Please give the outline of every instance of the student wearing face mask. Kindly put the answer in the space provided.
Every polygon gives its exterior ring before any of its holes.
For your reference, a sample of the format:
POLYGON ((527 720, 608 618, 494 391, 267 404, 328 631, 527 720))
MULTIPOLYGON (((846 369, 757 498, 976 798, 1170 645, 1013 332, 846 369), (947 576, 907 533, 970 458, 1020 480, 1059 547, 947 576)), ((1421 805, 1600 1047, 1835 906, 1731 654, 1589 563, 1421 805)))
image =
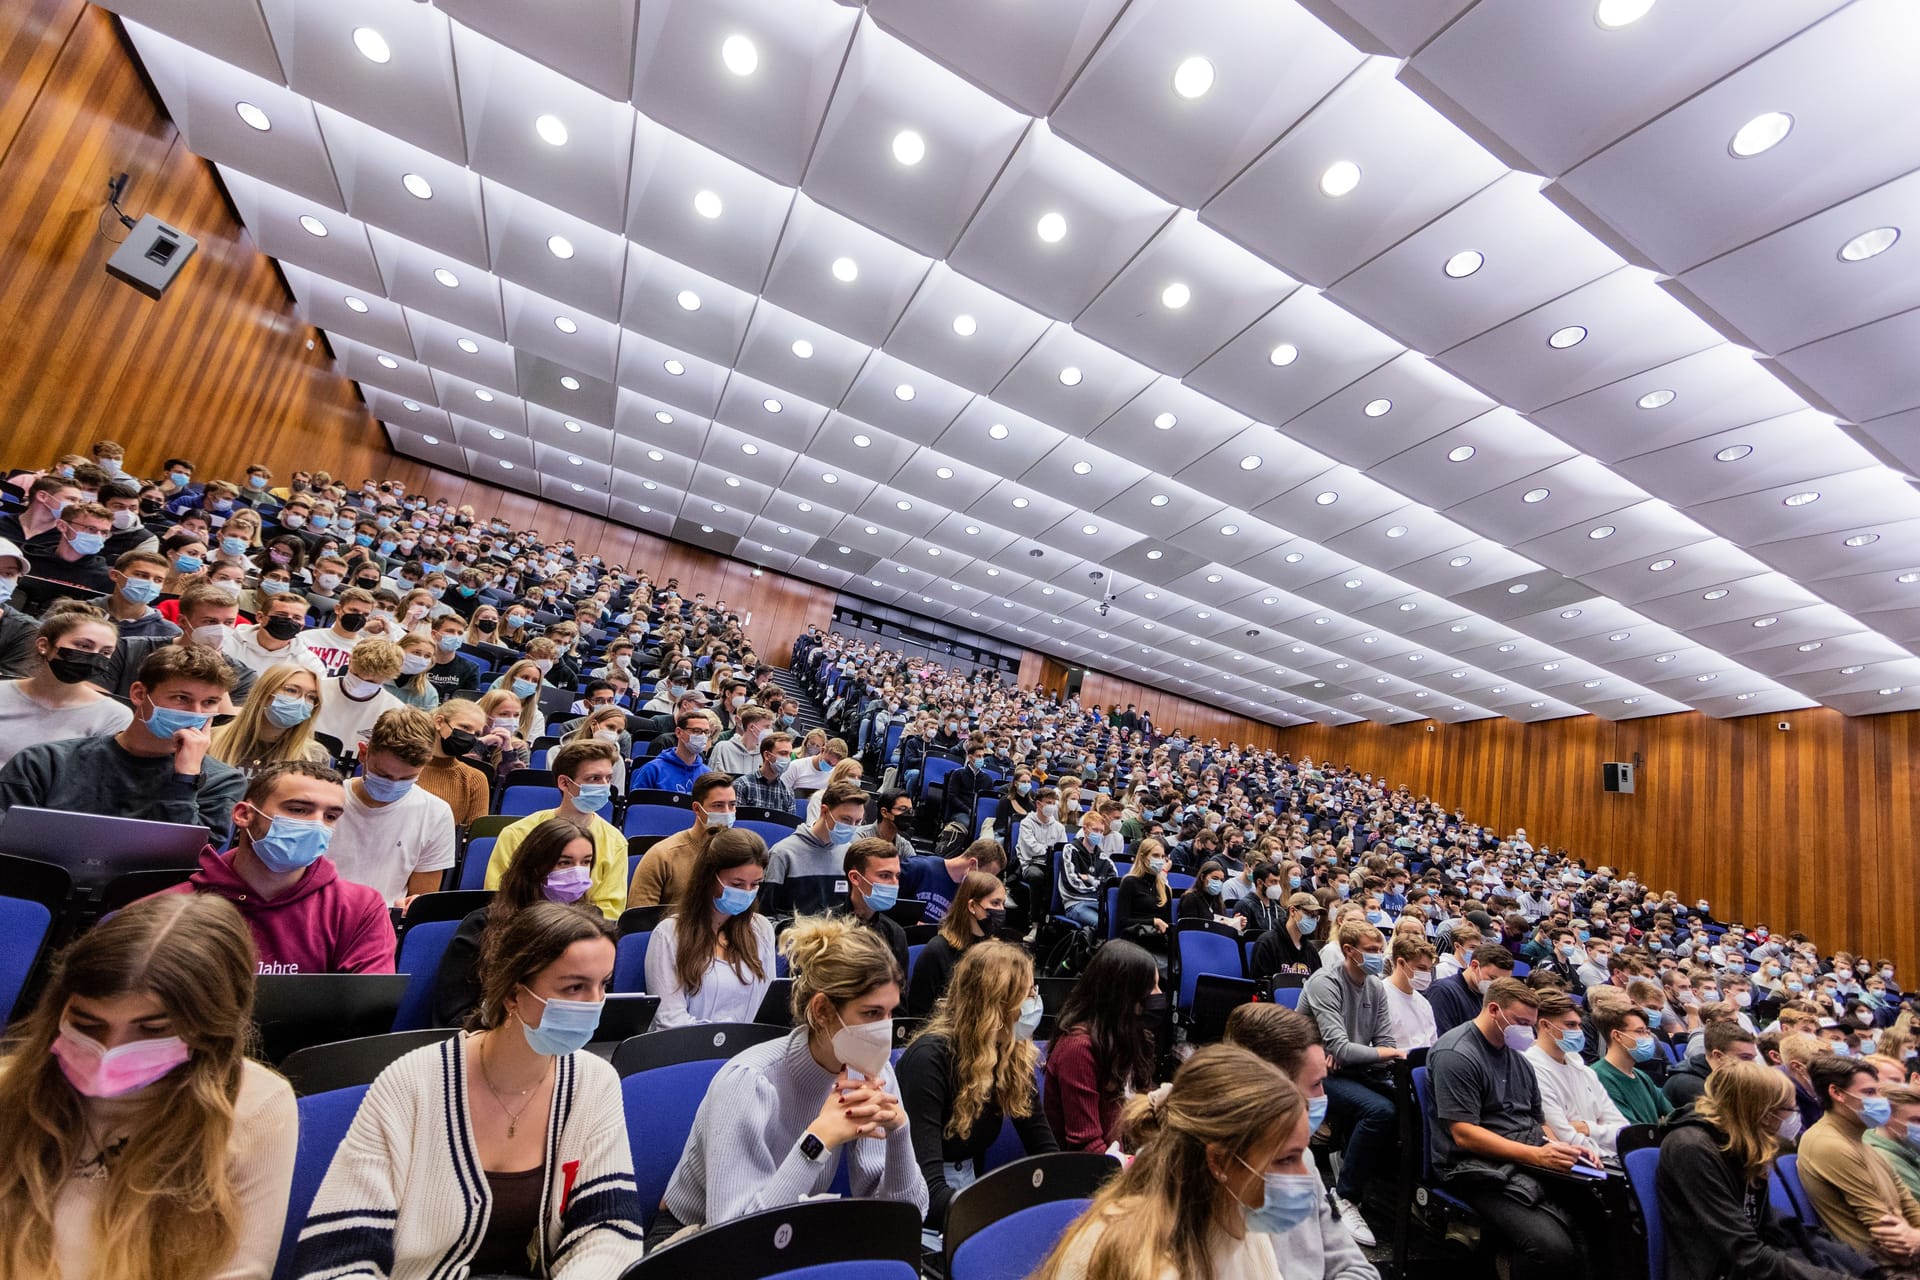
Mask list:
POLYGON ((262 974, 393 973, 396 941, 390 914, 376 891, 341 879, 327 852, 345 803, 341 777, 325 765, 299 761, 267 765, 252 776, 244 800, 234 806, 234 842, 224 854, 209 843, 191 880, 164 892, 213 894, 233 902, 251 930, 262 974))
POLYGON ((594 845, 593 878, 584 900, 610 919, 617 919, 628 903, 626 878, 628 839, 603 816, 613 803, 613 780, 619 753, 611 744, 595 739, 568 741, 554 751, 549 762, 562 798, 560 806, 536 811, 507 826, 498 836, 487 866, 484 888, 495 888, 503 881, 518 854, 521 842, 546 821, 562 817, 588 833, 594 845))
POLYGON ((1564 992, 1548 989, 1539 991, 1535 1042, 1524 1053, 1536 1072, 1547 1130, 1556 1141, 1585 1148, 1594 1161, 1615 1156, 1617 1134, 1629 1123, 1585 1059, 1586 1035, 1579 1010, 1564 992))
POLYGON ((1920 1199, 1920 1090, 1905 1084, 1890 1084, 1883 1081, 1880 1094, 1890 1108, 1887 1120, 1878 1127, 1866 1131, 1862 1140, 1886 1163, 1909 1193, 1920 1199))
POLYGON ((1307 980, 1300 999, 1300 1011, 1313 1017, 1335 1067, 1326 1085, 1336 1123, 1347 1127, 1350 1135, 1335 1192, 1335 1209, 1357 1242, 1370 1247, 1376 1240, 1361 1212, 1360 1201, 1369 1179, 1382 1167, 1396 1137, 1397 1115, 1392 1102, 1386 1064, 1407 1054, 1394 1040, 1382 976, 1386 968, 1385 943, 1378 929, 1361 919, 1347 919, 1336 932, 1342 963, 1336 967, 1323 967, 1307 980))
POLYGON ((876 935, 844 918, 802 917, 779 938, 792 972, 790 1036, 749 1047, 722 1066, 699 1108, 685 1147, 647 1234, 651 1249, 689 1228, 718 1225, 827 1192, 843 1165, 852 1197, 904 1201, 925 1215, 929 1196, 911 1142, 890 1059, 893 1011, 899 1003, 901 978, 891 953, 876 935))
MULTIPOLYGON (((1279 1069, 1299 1092, 1305 1103, 1309 1136, 1324 1124, 1329 1105, 1324 1086, 1329 1062, 1312 1018, 1281 1005, 1261 1002, 1236 1007, 1226 1023, 1224 1043, 1248 1050, 1279 1069)), ((1378 1280, 1378 1272, 1333 1212, 1315 1162, 1310 1157, 1302 1162, 1313 1181, 1314 1210, 1290 1229, 1274 1236, 1274 1249, 1285 1268, 1285 1275, 1303 1280, 1378 1280)))
POLYGON ((1435 947, 1414 933, 1396 933, 1388 949, 1389 971, 1384 982, 1390 1022, 1395 1044, 1405 1050, 1430 1047, 1438 1037, 1432 1007, 1423 996, 1432 983, 1432 971, 1436 956, 1435 947))
POLYGON ((964 822, 972 830, 977 800, 991 790, 995 783, 986 773, 988 742, 984 735, 976 734, 967 741, 964 767, 948 774, 945 781, 940 826, 955 820, 964 822))
POLYGON ((129 551, 118 557, 109 573, 113 590, 88 602, 108 614, 123 638, 154 636, 170 639, 179 633, 180 628, 150 606, 159 598, 167 575, 167 560, 155 552, 129 551))
POLYGON ((84 934, 59 957, 32 1013, 16 1024, 5 1070, 0 1072, 0 1127, 9 1157, 0 1167, 0 1271, 12 1277, 61 1275, 66 1280, 110 1280, 126 1276, 254 1277, 271 1274, 280 1244, 296 1149, 297 1113, 291 1089, 275 1072, 247 1058, 256 960, 246 926, 231 905, 210 895, 168 894, 132 904, 84 934))
MULTIPOLYGON (((300 632, 299 638, 305 649, 325 666, 329 676, 337 676, 344 672, 353 649, 366 638, 365 629, 374 609, 373 593, 354 587, 340 592, 330 625, 300 632)), ((327 576, 324 572, 321 576, 322 590, 327 576)))
POLYGON ((1027 1156, 1058 1151, 1058 1145, 1043 1116, 1034 1085, 1038 1054, 1032 1040, 1042 1015, 1031 959, 1018 946, 982 939, 961 954, 928 1021, 898 1061, 898 1075, 913 1148, 928 1190, 927 1229, 943 1233, 951 1198, 981 1176, 983 1158, 1009 1120, 1027 1156))
MULTIPOLYGON (((1280 1280, 1281 1239, 1315 1214, 1307 1110, 1297 1089, 1272 1065, 1237 1046, 1215 1045, 1200 1049, 1180 1067, 1171 1084, 1129 1100, 1124 1128, 1135 1159, 1101 1189, 1085 1212, 1070 1225, 1036 1274, 1036 1280, 1156 1280, 1168 1276, 1211 1276, 1234 1280, 1280 1280)), ((1286 1275, 1304 1274, 1288 1256, 1286 1275)))
POLYGON ((345 878, 375 888, 389 904, 404 906, 414 896, 439 889, 445 870, 455 865, 453 816, 445 801, 415 785, 421 771, 432 757, 439 736, 431 716, 412 708, 388 710, 373 725, 360 756, 363 772, 346 786, 347 806, 329 851, 345 878))
POLYGON ((167 644, 149 654, 129 687, 132 720, 116 734, 36 743, 23 747, 0 770, 0 811, 18 805, 205 826, 218 844, 227 840, 232 807, 245 790, 245 776, 237 769, 209 755, 211 716, 225 708, 233 677, 221 655, 203 646, 167 644))
POLYGON ((347 669, 338 676, 321 681, 320 706, 313 715, 312 730, 338 742, 344 755, 356 753, 382 715, 406 705, 384 686, 403 673, 405 654, 396 643, 376 636, 363 640, 350 654, 347 669))
POLYGON ((994 938, 1006 924, 1006 887, 997 877, 977 870, 966 875, 938 932, 926 945, 912 968, 906 1007, 910 1017, 927 1019, 949 986, 958 965, 968 953, 994 938))
MULTIPOLYGON (((142 662, 150 655, 167 647, 204 646, 217 652, 232 675, 233 704, 243 701, 251 691, 255 671, 227 652, 228 645, 233 641, 238 614, 236 599, 231 590, 203 580, 188 583, 177 603, 181 632, 171 637, 157 635, 122 639, 105 669, 92 678, 97 685, 125 697, 142 662)), ((232 713, 233 705, 222 705, 222 713, 232 713)))
POLYGON ((1822 1224, 1839 1240, 1887 1267, 1911 1268, 1920 1257, 1920 1201, 1897 1176, 1890 1165, 1863 1142, 1866 1134, 1891 1122, 1893 1105, 1881 1093, 1881 1085, 1872 1065, 1854 1059, 1825 1054, 1815 1057, 1807 1068, 1824 1115, 1801 1136, 1798 1149, 1800 1181, 1822 1224))
POLYGON ((599 914, 556 902, 535 902, 516 911, 485 943, 481 1000, 467 1021, 467 1033, 414 1051, 389 1066, 372 1085, 324 1178, 294 1252, 294 1275, 379 1273, 401 1280, 443 1275, 528 1275, 573 1280, 615 1275, 641 1255, 639 1214, 618 1076, 607 1062, 586 1050, 599 1021, 615 960, 613 929, 599 914))
POLYGON ((1063 1150, 1103 1152, 1120 1137, 1121 1111, 1129 1095, 1137 1096, 1152 1086, 1157 1041, 1169 1030, 1168 1001, 1159 984, 1159 969, 1150 953, 1125 940, 1113 940, 1098 948, 1060 1009, 1046 1061, 1043 1106, 1047 1121, 1063 1150))
POLYGON ((1250 961, 1252 973, 1259 978, 1281 974, 1308 976, 1322 968, 1321 947, 1312 940, 1320 927, 1322 907, 1320 899, 1311 893, 1295 892, 1285 899, 1286 917, 1284 923, 1262 935, 1256 943, 1250 961))
POLYGON ((856 834, 844 848, 841 866, 843 877, 834 887, 839 900, 829 906, 830 913, 844 915, 879 935, 893 954, 902 974, 908 973, 908 945, 904 929, 887 914, 900 900, 901 870, 897 851, 891 843, 875 838, 860 838, 856 834))
POLYGON ((677 716, 674 746, 651 759, 634 774, 633 788, 690 793, 694 781, 709 770, 704 758, 711 739, 711 722, 703 711, 686 711, 677 716))
POLYGON ((706 845, 669 914, 654 926, 645 957, 646 988, 662 1000, 653 1026, 663 1029, 702 1023, 751 1023, 777 971, 772 922, 755 909, 768 858, 764 841, 751 830, 733 829, 716 832, 706 845))
POLYGON ((1057 888, 1064 914, 1081 927, 1091 928, 1098 925, 1100 917, 1098 898, 1105 883, 1118 874, 1105 852, 1108 818, 1096 810, 1084 817, 1077 836, 1060 854, 1057 888))
POLYGON ((1619 1111, 1633 1124, 1657 1124, 1673 1106, 1647 1071, 1638 1068, 1656 1056, 1659 1047, 1643 1010, 1635 1006, 1601 1008, 1593 1014, 1596 1031, 1607 1047, 1594 1072, 1619 1111))
POLYGON ((134 717, 125 705, 108 696, 91 681, 105 668, 118 641, 113 623, 97 608, 74 601, 52 605, 33 638, 33 666, 25 678, 0 681, 0 767, 28 744, 116 734, 127 727, 134 717))
POLYGON ((1497 979, 1511 976, 1515 962, 1511 951, 1497 943, 1485 943, 1475 948, 1464 968, 1452 977, 1435 981, 1424 994, 1433 1011, 1438 1035, 1443 1035, 1454 1027, 1477 1016, 1483 1003, 1484 994, 1497 979))
POLYGON ((1133 863, 1122 880, 1117 898, 1117 936, 1138 944, 1153 953, 1163 964, 1168 950, 1167 935, 1171 927, 1172 895, 1166 876, 1171 864, 1164 842, 1150 837, 1139 843, 1133 863))
POLYGON ((856 782, 837 783, 823 794, 820 818, 801 827, 772 847, 764 892, 766 910, 778 914, 818 914, 846 904, 850 882, 844 864, 858 824, 865 815, 866 795, 856 782))

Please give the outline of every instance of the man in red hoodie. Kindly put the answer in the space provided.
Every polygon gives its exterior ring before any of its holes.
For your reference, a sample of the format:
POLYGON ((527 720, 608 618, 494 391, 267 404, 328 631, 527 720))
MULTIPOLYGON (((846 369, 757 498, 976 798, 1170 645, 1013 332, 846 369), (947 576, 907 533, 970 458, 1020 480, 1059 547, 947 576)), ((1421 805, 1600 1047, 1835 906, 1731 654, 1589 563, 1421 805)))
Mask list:
POLYGON ((323 765, 296 761, 267 766, 253 776, 243 799, 233 806, 234 843, 224 855, 208 844, 190 881, 168 891, 214 893, 231 900, 246 920, 255 939, 261 974, 393 973, 397 940, 389 911, 377 890, 341 879, 326 850, 346 802, 340 775, 323 765))

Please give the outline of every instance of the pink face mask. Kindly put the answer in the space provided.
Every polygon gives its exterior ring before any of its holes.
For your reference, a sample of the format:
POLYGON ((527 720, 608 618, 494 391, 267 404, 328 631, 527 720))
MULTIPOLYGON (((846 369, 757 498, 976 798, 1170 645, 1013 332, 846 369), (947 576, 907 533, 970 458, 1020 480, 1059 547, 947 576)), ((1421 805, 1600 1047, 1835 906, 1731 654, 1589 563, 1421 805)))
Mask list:
POLYGON ((108 1049, 93 1039, 63 1024, 51 1050, 68 1082, 83 1095, 99 1098, 117 1097, 145 1087, 165 1076, 190 1058, 190 1051, 180 1038, 173 1036, 135 1041, 108 1049))

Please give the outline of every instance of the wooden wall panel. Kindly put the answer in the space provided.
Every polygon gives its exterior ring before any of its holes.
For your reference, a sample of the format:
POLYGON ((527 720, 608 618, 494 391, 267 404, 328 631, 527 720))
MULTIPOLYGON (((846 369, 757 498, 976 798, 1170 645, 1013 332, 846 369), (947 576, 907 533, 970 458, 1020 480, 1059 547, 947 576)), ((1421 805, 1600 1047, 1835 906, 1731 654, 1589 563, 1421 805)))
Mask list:
POLYGON ((1116 703, 1124 709, 1129 703, 1150 713, 1156 729, 1164 733, 1176 728, 1204 740, 1218 737, 1223 744, 1230 742, 1259 747, 1271 747, 1279 729, 1207 704, 1088 669, 1080 693, 1082 706, 1110 707, 1116 703))

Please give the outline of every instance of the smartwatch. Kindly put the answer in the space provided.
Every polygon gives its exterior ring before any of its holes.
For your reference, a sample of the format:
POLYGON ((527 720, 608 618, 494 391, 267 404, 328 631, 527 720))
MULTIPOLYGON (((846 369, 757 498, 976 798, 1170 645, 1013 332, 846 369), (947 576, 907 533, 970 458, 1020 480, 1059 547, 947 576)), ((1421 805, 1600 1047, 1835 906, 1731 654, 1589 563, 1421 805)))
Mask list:
POLYGON ((819 1162, 826 1151, 825 1145, 819 1137, 809 1131, 802 1134, 799 1144, 799 1149, 803 1156, 811 1162, 819 1162))

